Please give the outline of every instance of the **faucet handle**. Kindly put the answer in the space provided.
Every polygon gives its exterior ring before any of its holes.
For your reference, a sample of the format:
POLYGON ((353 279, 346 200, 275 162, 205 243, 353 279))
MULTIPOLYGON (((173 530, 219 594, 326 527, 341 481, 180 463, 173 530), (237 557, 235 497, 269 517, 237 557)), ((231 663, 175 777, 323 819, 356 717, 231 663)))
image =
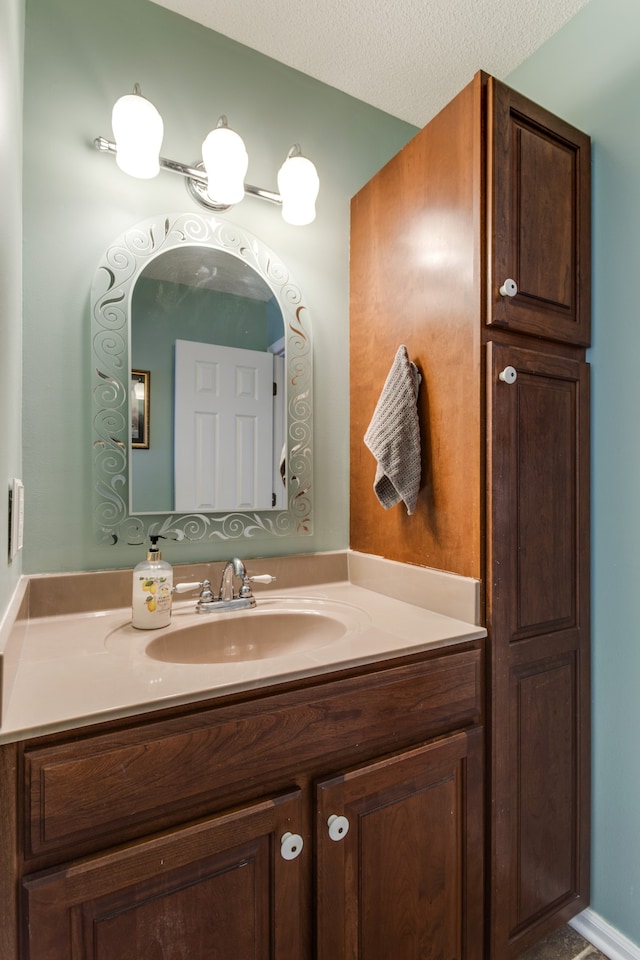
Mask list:
POLYGON ((180 593, 192 591, 197 589, 201 589, 200 601, 208 602, 215 600, 215 598, 211 590, 211 584, 210 580, 206 579, 202 581, 190 582, 183 582, 175 584, 173 588, 174 592, 180 593))
POLYGON ((254 582, 267 584, 276 580, 276 577, 268 574, 263 574, 261 575, 245 576, 243 579, 243 583, 239 593, 239 596, 243 598, 249 598, 253 596, 250 584, 254 582))
POLYGON ((173 588, 174 592, 180 593, 185 592, 193 591, 202 587, 202 582, 197 581, 195 582, 182 582, 174 584, 173 588))

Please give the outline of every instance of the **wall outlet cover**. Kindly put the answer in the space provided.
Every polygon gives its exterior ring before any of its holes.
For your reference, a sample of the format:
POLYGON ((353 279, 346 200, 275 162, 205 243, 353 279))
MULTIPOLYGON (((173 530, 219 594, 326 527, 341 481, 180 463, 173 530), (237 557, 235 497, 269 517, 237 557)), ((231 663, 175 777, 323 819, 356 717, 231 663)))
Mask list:
POLYGON ((24 511, 24 486, 21 480, 14 478, 9 493, 9 559, 13 560, 23 545, 24 511))

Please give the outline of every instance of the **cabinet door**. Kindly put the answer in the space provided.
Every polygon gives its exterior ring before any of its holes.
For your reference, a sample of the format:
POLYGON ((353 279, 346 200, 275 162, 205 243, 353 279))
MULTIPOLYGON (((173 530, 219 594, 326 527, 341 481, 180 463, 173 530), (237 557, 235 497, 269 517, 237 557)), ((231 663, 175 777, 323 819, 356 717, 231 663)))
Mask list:
POLYGON ((317 785, 318 960, 468 960, 482 957, 482 754, 480 729, 469 734, 461 733, 388 758, 317 785))
POLYGON ((489 262, 487 323, 554 340, 588 346, 590 336, 590 142, 588 137, 490 77, 488 81, 488 224, 489 262), (516 282, 518 292, 513 296, 501 295, 500 289, 507 277, 516 282))
POLYGON ((293 859, 284 859, 280 851, 282 834, 297 832, 302 817, 299 792, 259 803, 98 856, 24 879, 26 910, 24 932, 29 960, 157 960, 161 957, 182 960, 295 960, 308 957, 304 914, 302 872, 308 851, 293 859))
POLYGON ((489 372, 488 601, 489 652, 493 693, 491 750, 492 764, 492 958, 512 957, 588 904, 589 864, 589 430, 588 423, 589 383, 587 363, 490 343, 487 368, 489 372))

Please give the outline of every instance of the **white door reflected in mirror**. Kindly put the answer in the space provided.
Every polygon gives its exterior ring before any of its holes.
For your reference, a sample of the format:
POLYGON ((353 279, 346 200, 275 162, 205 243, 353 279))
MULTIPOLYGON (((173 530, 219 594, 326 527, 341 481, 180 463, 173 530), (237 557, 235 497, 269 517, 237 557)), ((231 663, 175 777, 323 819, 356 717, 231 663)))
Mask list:
POLYGON ((178 340, 175 345, 175 454, 174 473, 175 509, 180 511, 270 509, 276 497, 277 483, 283 487, 274 455, 274 358, 273 353, 178 340))
POLYGON ((274 483, 274 466, 282 456, 283 436, 276 452, 273 448, 274 423, 284 424, 286 384, 273 396, 273 354, 285 354, 283 314, 269 285, 234 255, 187 245, 152 258, 134 285, 131 304, 131 363, 149 369, 155 386, 149 435, 142 451, 132 448, 130 480, 132 510, 149 513, 162 509, 173 512, 223 513, 278 509, 286 505, 286 485, 274 483), (185 364, 180 390, 175 376, 181 362, 185 364), (180 342, 183 360, 177 355, 180 342))

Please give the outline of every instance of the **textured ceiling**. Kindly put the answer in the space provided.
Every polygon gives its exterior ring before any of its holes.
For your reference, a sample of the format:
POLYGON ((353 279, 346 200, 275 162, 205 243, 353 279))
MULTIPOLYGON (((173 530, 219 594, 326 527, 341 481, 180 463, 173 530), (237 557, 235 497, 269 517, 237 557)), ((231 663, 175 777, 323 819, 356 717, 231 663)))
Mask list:
POLYGON ((422 127, 482 68, 502 80, 586 4, 589 0, 399 0, 271 0, 265 4, 255 0, 152 0, 158 4, 187 17, 393 115, 422 127))

